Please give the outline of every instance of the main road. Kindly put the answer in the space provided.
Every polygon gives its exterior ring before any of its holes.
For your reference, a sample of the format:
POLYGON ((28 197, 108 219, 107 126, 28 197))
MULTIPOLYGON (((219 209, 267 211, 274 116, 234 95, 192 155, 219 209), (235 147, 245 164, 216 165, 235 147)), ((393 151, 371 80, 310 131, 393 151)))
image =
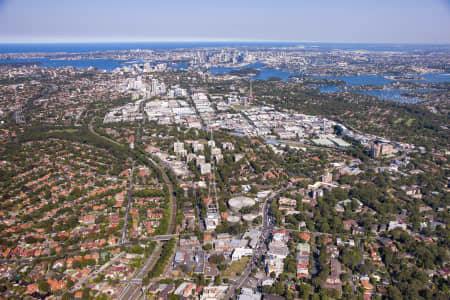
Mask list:
POLYGON ((100 138, 117 145, 119 146, 123 146, 122 144, 109 138, 99 134, 96 132, 95 131, 93 125, 93 120, 89 123, 88 127, 89 131, 94 135, 100 138))
POLYGON ((77 290, 80 289, 83 285, 84 284, 90 280, 95 278, 98 275, 105 270, 112 264, 118 260, 127 253, 125 252, 121 252, 109 261, 103 265, 101 267, 90 274, 85 278, 77 282, 77 284, 70 289, 69 293, 73 293, 77 290))
POLYGON ((151 270, 160 256, 162 248, 159 242, 148 259, 144 263, 142 267, 138 270, 133 278, 129 282, 126 287, 122 291, 118 298, 119 300, 132 299, 138 299, 142 291, 142 280, 146 277, 147 273, 151 270))
POLYGON ((132 201, 133 184, 134 164, 134 160, 133 162, 130 177, 128 194, 127 199, 127 206, 124 218, 124 224, 122 229, 122 233, 120 243, 121 246, 127 242, 127 238, 126 238, 128 222, 130 209, 131 209, 132 201))
MULTIPOLYGON (((124 289, 118 299, 138 299, 142 288, 142 280, 155 264, 160 255, 161 251, 159 243, 152 254, 145 262, 143 266, 138 270, 130 283, 124 289)), ((169 199, 171 203, 171 212, 168 230, 168 236, 170 236, 174 234, 176 229, 176 218, 177 208, 173 185, 166 173, 165 169, 151 157, 147 157, 150 161, 161 173, 164 181, 168 188, 169 195, 169 199)), ((124 227, 122 231, 121 245, 129 244, 126 241, 126 225, 128 218, 128 214, 130 207, 130 199, 133 186, 133 171, 131 176, 126 216, 124 227)), ((95 132, 92 121, 88 125, 90 132, 98 137, 118 145, 123 145, 99 134, 95 132)), ((141 127, 140 124, 136 134, 140 137, 140 133, 141 127)), ((133 165, 132 172, 134 169, 134 160, 133 165)), ((167 236, 162 236, 164 240, 167 236)), ((157 238, 154 240, 163 240, 157 238)))
MULTIPOLYGON (((147 157, 151 162, 161 173, 164 181, 168 187, 170 200, 171 204, 171 213, 168 232, 170 234, 174 233, 175 229, 176 207, 176 198, 175 200, 173 185, 166 173, 165 169, 151 157, 147 157)), ((93 121, 91 121, 88 126, 90 132, 94 135, 107 141, 115 144, 123 147, 123 144, 101 135, 95 132, 93 125, 93 121)), ((139 122, 139 127, 136 134, 140 137, 140 132, 141 126, 139 122)), ((129 185, 132 190, 132 178, 129 185)), ((133 169, 134 167, 134 161, 133 163, 133 169)))
POLYGON ((249 265, 239 278, 230 286, 224 299, 234 299, 236 292, 236 290, 242 287, 247 280, 250 274, 255 267, 257 262, 261 261, 263 253, 267 250, 264 242, 268 239, 273 228, 273 225, 269 217, 269 206, 272 199, 276 197, 280 192, 272 192, 270 196, 266 200, 264 204, 263 211, 263 223, 261 228, 262 232, 260 241, 254 251, 252 258, 249 262, 249 265))
POLYGON ((150 157, 147 158, 152 162, 152 163, 161 173, 164 181, 168 187, 169 192, 169 196, 171 204, 171 213, 168 231, 169 234, 173 234, 175 230, 175 223, 177 208, 176 203, 176 199, 174 193, 173 185, 166 173, 165 169, 154 160, 150 157))
MULTIPOLYGON (((138 299, 143 291, 142 281, 143 279, 153 267, 159 257, 161 252, 161 248, 159 248, 154 250, 152 254, 146 261, 143 266, 138 270, 133 278, 128 284, 122 291, 119 297, 120 300, 127 299, 138 299)), ((174 195, 173 186, 164 169, 155 161, 149 157, 149 159, 155 167, 159 169, 162 175, 163 179, 168 187, 170 200, 171 204, 171 213, 168 231, 169 235, 162 235, 154 238, 156 240, 166 240, 178 235, 172 233, 176 230, 175 226, 176 210, 176 200, 174 195)), ((160 247, 159 243, 157 247, 160 247)))

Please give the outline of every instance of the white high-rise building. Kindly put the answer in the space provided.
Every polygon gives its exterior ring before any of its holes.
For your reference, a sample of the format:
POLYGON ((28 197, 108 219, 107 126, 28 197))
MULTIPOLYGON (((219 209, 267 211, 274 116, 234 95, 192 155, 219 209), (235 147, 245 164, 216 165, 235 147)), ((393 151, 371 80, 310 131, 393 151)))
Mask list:
POLYGON ((175 153, 179 153, 183 151, 184 149, 184 143, 180 142, 175 142, 173 146, 173 147, 175 153))

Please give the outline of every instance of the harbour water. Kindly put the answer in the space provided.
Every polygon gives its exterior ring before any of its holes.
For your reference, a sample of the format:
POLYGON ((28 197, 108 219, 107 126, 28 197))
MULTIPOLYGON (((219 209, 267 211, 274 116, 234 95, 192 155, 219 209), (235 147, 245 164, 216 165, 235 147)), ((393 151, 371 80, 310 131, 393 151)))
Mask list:
MULTIPOLYGON (((403 96, 402 94, 414 91, 415 92, 425 93, 431 91, 430 89, 412 90, 398 90, 394 89, 384 90, 378 90, 360 91, 352 90, 351 86, 365 85, 384 86, 388 86, 393 80, 386 78, 386 75, 356 75, 354 76, 315 76, 312 78, 317 78, 336 79, 345 81, 345 85, 348 89, 346 90, 358 93, 373 96, 383 100, 388 100, 397 102, 412 103, 416 103, 422 101, 422 99, 403 96)), ((407 81, 418 83, 429 83, 450 82, 450 74, 446 73, 426 73, 428 74, 414 75, 408 75, 412 78, 417 78, 417 80, 409 80, 407 81), (419 80, 419 78, 423 78, 423 80, 419 80)), ((344 90, 340 86, 330 85, 328 86, 318 86, 319 90, 323 93, 332 93, 344 90)))
POLYGON ((262 63, 254 63, 238 68, 213 67, 209 69, 213 75, 220 74, 229 72, 233 70, 237 70, 247 68, 254 68, 259 69, 260 73, 256 75, 251 77, 252 79, 259 80, 267 80, 275 77, 280 78, 284 81, 289 81, 289 77, 295 75, 300 75, 300 73, 292 73, 284 71, 279 69, 275 69, 265 68, 262 63))
MULTIPOLYGON (((57 52, 74 53, 83 53, 95 51, 108 51, 138 49, 150 49, 155 50, 183 48, 240 46, 241 47, 255 46, 268 47, 288 47, 297 46, 293 43, 254 43, 212 42, 208 43, 192 42, 171 42, 166 43, 118 43, 86 44, 0 44, 0 53, 21 53, 40 52, 53 53, 57 52)), ((122 61, 107 59, 95 59, 65 60, 50 58, 36 58, 32 59, 16 59, 0 60, 0 64, 6 64, 35 62, 44 67, 59 67, 72 66, 76 68, 86 68, 93 67, 102 70, 111 71, 117 68, 136 63, 132 61, 122 61)), ((273 77, 277 77, 287 82, 290 76, 301 74, 293 73, 277 69, 266 68, 262 63, 254 63, 240 68, 214 67, 208 69, 214 74, 222 74, 233 70, 247 68, 256 68, 261 72, 251 78, 258 80, 267 80, 273 77)), ((353 76, 314 76, 314 78, 342 79, 347 87, 363 85, 388 86, 392 80, 387 78, 383 75, 357 75, 353 76)), ((304 43, 305 47, 311 46, 329 49, 335 48, 356 49, 363 49, 375 51, 384 51, 388 49, 400 51, 412 51, 421 45, 410 45, 404 46, 396 45, 346 44, 342 45, 321 43, 316 45, 304 43)), ((385 100, 414 103, 421 100, 400 95, 409 90, 372 90, 370 91, 353 91, 355 92, 370 95, 385 100)), ((450 74, 446 73, 430 73, 432 74, 411 75, 412 78, 417 77, 411 82, 450 82, 450 74)), ((343 86, 318 86, 319 90, 324 93, 331 93, 341 91, 343 86)), ((188 65, 177 65, 169 67, 176 69, 186 69, 188 65)), ((430 90, 415 90, 419 92, 427 92, 430 90)))
MULTIPOLYGON (((347 87, 362 85, 387 86, 393 81, 387 78, 383 75, 355 75, 353 76, 311 76, 314 78, 322 78, 344 80, 346 88, 347 87)), ((357 93, 364 94, 376 97, 382 100, 386 100, 407 103, 416 103, 422 101, 421 99, 403 96, 402 94, 413 91, 413 90, 381 90, 359 91, 348 89, 350 91, 357 93)), ((264 68, 262 64, 252 64, 245 67, 257 68, 261 72, 257 75, 252 77, 254 79, 267 80, 272 77, 278 77, 285 81, 288 81, 290 76, 296 75, 300 75, 300 73, 292 73, 274 69, 264 68)), ((424 82, 429 83, 446 82, 450 82, 450 74, 446 73, 429 73, 431 74, 411 75, 412 78, 417 78, 421 77, 425 80, 411 80, 411 82, 424 82)), ((330 93, 342 91, 342 86, 329 85, 327 86, 318 86, 317 88, 323 93, 330 93)), ((230 72, 234 68, 226 68, 216 67, 210 69, 213 74, 220 74, 230 72)), ((423 93, 432 91, 428 89, 423 89, 419 90, 414 90, 414 91, 423 93)))

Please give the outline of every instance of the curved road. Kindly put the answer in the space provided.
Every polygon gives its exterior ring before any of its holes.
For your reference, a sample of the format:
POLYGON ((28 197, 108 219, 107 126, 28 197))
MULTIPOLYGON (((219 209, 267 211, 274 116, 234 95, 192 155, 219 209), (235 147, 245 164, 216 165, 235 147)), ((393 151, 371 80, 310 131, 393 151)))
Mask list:
POLYGON ((168 230, 168 234, 173 234, 175 230, 175 225, 176 211, 177 209, 176 204, 176 200, 174 194, 173 187, 172 183, 168 177, 163 167, 162 167, 150 157, 147 158, 152 162, 155 167, 159 169, 163 177, 163 179, 168 187, 169 191, 169 195, 171 204, 171 214, 169 226, 168 230))
POLYGON ((94 135, 107 141, 115 144, 121 146, 123 146, 124 145, 107 137, 101 135, 96 132, 95 131, 92 124, 94 122, 92 121, 91 121, 88 126, 89 131, 94 135))
MULTIPOLYGON (((152 162, 152 163, 155 167, 159 169, 163 177, 163 179, 167 185, 169 190, 169 195, 171 203, 171 215, 169 225, 168 234, 173 234, 175 230, 176 207, 176 200, 174 194, 173 186, 172 183, 168 177, 163 167, 150 157, 147 158, 152 162)), ((89 131, 96 136, 114 144, 121 146, 123 146, 124 145, 107 137, 101 135, 96 132, 95 131, 93 125, 93 121, 91 121, 88 126, 89 131)))
MULTIPOLYGON (((151 269, 156 262, 160 255, 161 247, 158 245, 156 249, 153 252, 151 256, 147 259, 142 268, 137 271, 132 281, 124 289, 118 299, 137 299, 140 297, 142 286, 142 280, 151 269)), ((174 193, 173 185, 168 176, 164 168, 158 163, 150 157, 148 157, 151 163, 161 172, 163 179, 165 183, 168 187, 169 196, 171 204, 171 212, 168 230, 168 235, 175 234, 176 226, 175 222, 177 210, 176 199, 174 193)), ((88 126, 90 132, 96 136, 105 140, 113 143, 117 145, 123 145, 115 141, 101 135, 96 132, 95 131, 91 120, 88 126)), ((123 233, 121 242, 124 243, 127 241, 123 233)), ((132 180, 130 183, 130 191, 132 188, 132 180)), ((140 133, 140 125, 138 131, 138 137, 140 133)), ((134 161, 133 166, 134 168, 134 161)))

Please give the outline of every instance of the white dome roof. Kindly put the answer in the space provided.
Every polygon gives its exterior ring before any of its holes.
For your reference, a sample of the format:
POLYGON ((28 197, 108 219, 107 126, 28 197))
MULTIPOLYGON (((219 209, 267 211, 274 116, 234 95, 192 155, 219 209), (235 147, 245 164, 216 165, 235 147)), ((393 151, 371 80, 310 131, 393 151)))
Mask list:
POLYGON ((229 200, 228 203, 231 209, 235 211, 239 211, 241 209, 245 207, 250 207, 254 205, 255 205, 256 201, 254 199, 247 197, 241 196, 237 196, 239 197, 235 197, 229 200))
POLYGON ((258 215, 252 214, 247 214, 242 217, 245 221, 250 222, 251 222, 258 217, 256 216, 258 215))
POLYGON ((231 223, 236 223, 240 221, 240 218, 237 216, 230 215, 229 217, 228 215, 227 221, 231 223))

